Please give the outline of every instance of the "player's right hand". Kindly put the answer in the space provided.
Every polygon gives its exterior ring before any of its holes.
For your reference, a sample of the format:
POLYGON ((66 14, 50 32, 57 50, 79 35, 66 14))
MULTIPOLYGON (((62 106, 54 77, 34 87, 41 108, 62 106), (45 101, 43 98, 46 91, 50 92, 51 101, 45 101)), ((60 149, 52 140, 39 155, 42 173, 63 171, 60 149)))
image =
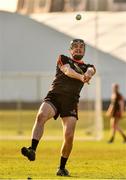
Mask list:
POLYGON ((88 83, 88 85, 91 78, 90 76, 84 74, 82 77, 82 82, 84 83, 88 83))

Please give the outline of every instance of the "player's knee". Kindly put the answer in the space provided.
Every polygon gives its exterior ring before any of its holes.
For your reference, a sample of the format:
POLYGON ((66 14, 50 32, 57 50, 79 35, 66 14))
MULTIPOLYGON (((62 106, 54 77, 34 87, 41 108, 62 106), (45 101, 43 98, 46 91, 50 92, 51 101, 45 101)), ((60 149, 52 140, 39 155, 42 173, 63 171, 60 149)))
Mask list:
POLYGON ((65 138, 68 143, 72 143, 73 142, 74 134, 71 132, 66 132, 65 134, 65 138))
POLYGON ((113 124, 111 124, 111 128, 113 128, 114 130, 115 125, 113 124))
POLYGON ((113 123, 112 126, 113 129, 116 129, 117 128, 117 124, 115 123, 113 123))

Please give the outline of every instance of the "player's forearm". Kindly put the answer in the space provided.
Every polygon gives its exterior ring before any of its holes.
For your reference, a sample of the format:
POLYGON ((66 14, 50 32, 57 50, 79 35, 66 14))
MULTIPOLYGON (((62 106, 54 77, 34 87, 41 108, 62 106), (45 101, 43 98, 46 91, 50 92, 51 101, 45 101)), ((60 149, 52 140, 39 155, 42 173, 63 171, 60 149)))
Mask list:
POLYGON ((67 76, 72 78, 77 79, 83 82, 84 77, 82 77, 84 76, 80 74, 73 70, 73 69, 70 68, 66 70, 65 75, 67 75, 67 76))
POLYGON ((120 107, 121 113, 123 113, 125 108, 124 106, 124 102, 123 99, 120 103, 120 107))
POLYGON ((65 65, 61 67, 61 71, 66 75, 71 78, 77 79, 83 82, 84 80, 84 76, 80 74, 75 71, 68 65, 65 65))
POLYGON ((113 105, 111 103, 108 108, 107 112, 111 112, 113 109, 113 105))

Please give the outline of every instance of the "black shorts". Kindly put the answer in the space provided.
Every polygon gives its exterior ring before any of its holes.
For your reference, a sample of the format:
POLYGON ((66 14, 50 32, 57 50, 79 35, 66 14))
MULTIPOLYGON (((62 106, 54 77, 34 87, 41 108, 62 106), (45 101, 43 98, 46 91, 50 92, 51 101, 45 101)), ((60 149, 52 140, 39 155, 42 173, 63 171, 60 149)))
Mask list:
POLYGON ((72 97, 70 97, 67 95, 55 93, 49 92, 45 98, 44 97, 44 102, 46 102, 50 104, 52 106, 56 113, 54 117, 55 121, 60 114, 60 117, 65 117, 72 116, 76 117, 77 120, 78 118, 78 104, 77 100, 76 100, 72 97))

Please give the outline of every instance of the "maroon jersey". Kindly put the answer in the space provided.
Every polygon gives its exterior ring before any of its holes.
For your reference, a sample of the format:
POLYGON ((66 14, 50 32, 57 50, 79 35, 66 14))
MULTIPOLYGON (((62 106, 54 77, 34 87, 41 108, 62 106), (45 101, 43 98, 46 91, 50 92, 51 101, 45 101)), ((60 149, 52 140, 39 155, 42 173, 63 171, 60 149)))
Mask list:
POLYGON ((115 99, 112 100, 113 108, 113 115, 111 116, 113 116, 116 117, 114 116, 120 117, 121 115, 121 111, 119 102, 121 102, 119 101, 123 99, 123 98, 121 94, 117 92, 116 95, 115 99))
POLYGON ((60 55, 57 62, 56 71, 55 79, 54 80, 51 87, 51 92, 54 93, 62 94, 74 97, 74 99, 75 97, 77 101, 78 100, 80 92, 84 84, 84 83, 79 80, 69 77, 63 73, 60 69, 61 66, 67 64, 69 64, 72 69, 81 74, 77 68, 76 69, 75 63, 79 66, 84 73, 86 72, 88 67, 94 67, 93 65, 87 64, 86 64, 82 61, 76 61, 74 60, 69 57, 62 55, 60 55))

